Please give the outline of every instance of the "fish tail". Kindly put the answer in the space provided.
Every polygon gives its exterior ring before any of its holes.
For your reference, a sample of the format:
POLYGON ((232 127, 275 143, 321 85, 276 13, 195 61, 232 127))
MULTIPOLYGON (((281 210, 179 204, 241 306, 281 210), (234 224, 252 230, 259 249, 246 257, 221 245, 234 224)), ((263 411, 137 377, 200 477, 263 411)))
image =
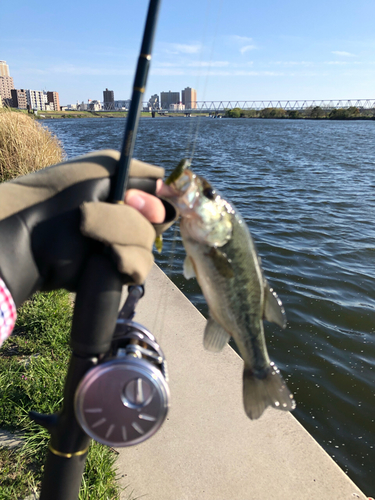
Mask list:
POLYGON ((259 418, 268 406, 285 411, 290 411, 294 409, 296 405, 292 395, 286 385, 277 367, 271 362, 268 368, 261 375, 253 373, 255 372, 245 365, 243 376, 243 398, 245 411, 250 419, 255 419, 259 418))

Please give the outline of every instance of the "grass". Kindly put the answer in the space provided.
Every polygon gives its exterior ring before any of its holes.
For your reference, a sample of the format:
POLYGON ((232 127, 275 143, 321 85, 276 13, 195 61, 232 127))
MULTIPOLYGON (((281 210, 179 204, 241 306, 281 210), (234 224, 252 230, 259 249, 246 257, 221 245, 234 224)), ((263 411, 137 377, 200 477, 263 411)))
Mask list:
POLYGON ((38 113, 35 117, 39 119, 67 118, 99 118, 126 117, 128 113, 125 111, 117 111, 119 112, 111 111, 86 111, 71 110, 67 111, 38 111, 38 113))
POLYGON ((59 140, 32 118, 24 113, 11 111, 7 108, 3 108, 0 112, 0 182, 6 181, 21 175, 25 175, 29 173, 54 164, 61 162, 65 156, 59 140))
MULTIPOLYGON (((64 382, 70 354, 69 337, 72 314, 72 305, 68 292, 60 290, 55 292, 37 294, 19 309, 17 323, 13 334, 4 344, 0 350, 0 427, 13 432, 22 432, 25 441, 21 448, 13 449, 0 448, 0 500, 6 500, 22 498, 40 489, 44 459, 46 454, 49 437, 45 429, 38 426, 29 419, 28 412, 32 409, 41 413, 54 413, 61 407, 64 382)), ((114 465, 116 457, 114 450, 94 442, 90 447, 80 494, 80 500, 113 500, 119 498, 119 488, 116 481, 116 471, 114 465)))

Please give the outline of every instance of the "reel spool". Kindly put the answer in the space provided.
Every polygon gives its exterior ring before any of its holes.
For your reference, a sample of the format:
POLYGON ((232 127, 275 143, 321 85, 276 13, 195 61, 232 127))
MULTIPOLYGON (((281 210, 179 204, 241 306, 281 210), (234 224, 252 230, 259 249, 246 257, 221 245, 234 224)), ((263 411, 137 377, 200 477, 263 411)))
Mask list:
POLYGON ((165 420, 169 404, 169 388, 167 382, 166 362, 162 351, 152 334, 141 325, 126 319, 119 318, 112 344, 111 352, 96 366, 88 371, 78 385, 75 396, 75 408, 76 418, 85 432, 93 439, 103 444, 114 447, 123 447, 138 444, 155 434, 165 420))

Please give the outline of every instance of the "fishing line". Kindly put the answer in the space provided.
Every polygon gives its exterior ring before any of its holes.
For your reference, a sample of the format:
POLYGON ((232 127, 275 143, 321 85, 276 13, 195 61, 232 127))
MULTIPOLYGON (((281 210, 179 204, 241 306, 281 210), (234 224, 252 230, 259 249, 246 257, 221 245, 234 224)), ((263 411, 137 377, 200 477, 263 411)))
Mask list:
MULTIPOLYGON (((219 5, 216 11, 216 19, 214 25, 214 33, 212 39, 210 54, 208 61, 208 69, 205 77, 202 94, 202 101, 205 101, 207 88, 208 83, 214 55, 215 46, 217 38, 218 29, 219 21, 221 17, 222 5, 222 0, 220 0, 219 5)), ((187 156, 192 163, 195 152, 196 145, 198 137, 200 125, 202 119, 202 115, 199 115, 196 126, 194 137, 191 143, 191 153, 189 156, 190 146, 190 140, 188 146, 188 152, 187 156)), ((198 90, 199 80, 202 72, 203 64, 202 57, 203 49, 202 49, 200 55, 200 61, 199 63, 200 71, 197 78, 197 88, 198 90)), ((206 16, 206 23, 208 24, 211 1, 209 0, 208 5, 206 16)), ((202 48, 204 47, 205 34, 207 31, 207 24, 204 31, 204 36, 202 40, 202 48)), ((192 130, 191 133, 192 136, 192 130)))
MULTIPOLYGON (((154 332, 157 332, 157 337, 160 343, 162 343, 163 335, 165 327, 166 313, 167 307, 169 294, 165 287, 159 295, 158 303, 154 320, 152 327, 154 332)), ((173 269, 174 262, 176 253, 176 246, 178 237, 179 227, 179 220, 174 225, 173 235, 171 239, 171 247, 168 253, 168 257, 164 271, 167 277, 172 281, 173 269)))
MULTIPOLYGON (((207 0, 206 5, 206 10, 204 19, 204 27, 201 41, 200 43, 201 49, 199 53, 198 70, 196 77, 195 87, 197 91, 197 96, 200 89, 200 79, 202 74, 203 62, 203 52, 205 45, 205 41, 208 30, 208 25, 209 21, 211 4, 211 0, 207 0)), ((195 146, 194 142, 197 138, 197 134, 194 134, 194 125, 196 125, 196 130, 198 129, 201 116, 198 116, 197 122, 191 121, 190 124, 190 128, 188 136, 188 141, 186 149, 186 157, 190 159, 193 155, 189 152, 194 150, 195 146)))
MULTIPOLYGON (((199 53, 198 70, 195 86, 198 94, 201 87, 201 79, 203 75, 203 68, 206 67, 203 60, 204 55, 204 51, 210 20, 210 13, 212 4, 211 0, 207 0, 203 33, 202 38, 200 43, 201 49, 199 53)), ((158 332, 158 339, 162 340, 165 323, 168 298, 167 292, 165 288, 159 297, 158 302, 157 312, 155 316, 153 328, 158 332)), ((214 23, 214 32, 210 49, 210 55, 208 59, 206 76, 203 84, 202 99, 204 102, 205 100, 210 71, 214 55, 215 44, 217 37, 219 22, 221 16, 222 6, 222 0, 220 0, 219 5, 216 11, 216 19, 214 23)), ((200 114, 196 120, 191 120, 188 135, 188 141, 186 149, 186 157, 192 161, 194 156, 202 117, 200 114)), ((169 252, 169 256, 166 263, 166 273, 169 279, 173 281, 174 270, 173 268, 175 260, 179 227, 179 223, 175 223, 174 227, 174 231, 169 252)))
MULTIPOLYGON (((165 323, 168 298, 167 291, 164 289, 162 293, 159 295, 156 315, 155 315, 153 327, 154 331, 159 331, 158 336, 160 343, 162 339, 165 323)), ((211 0, 206 0, 206 9, 204 19, 204 27, 202 37, 200 44, 201 50, 199 51, 198 72, 196 76, 195 87, 198 93, 200 89, 200 79, 203 73, 202 71, 203 65, 203 52, 205 45, 205 41, 209 23, 210 14, 211 0)), ((174 269, 173 268, 175 260, 179 226, 179 222, 174 224, 174 230, 171 242, 171 247, 168 251, 168 257, 165 264, 165 273, 169 279, 173 282, 174 269)), ((202 116, 198 116, 197 120, 191 120, 190 122, 185 157, 192 157, 195 149, 195 145, 198 135, 199 122, 202 116), (196 130, 194 133, 194 126, 196 130)), ((175 160, 177 164, 181 157, 175 160)))

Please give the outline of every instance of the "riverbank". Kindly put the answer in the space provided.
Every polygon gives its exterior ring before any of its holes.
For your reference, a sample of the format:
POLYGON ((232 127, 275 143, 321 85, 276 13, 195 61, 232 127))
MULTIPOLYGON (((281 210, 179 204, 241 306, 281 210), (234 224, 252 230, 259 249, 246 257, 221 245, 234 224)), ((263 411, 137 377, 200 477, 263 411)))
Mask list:
MULTIPOLYGON (((281 108, 266 108, 262 110, 244 110, 239 108, 235 108, 231 110, 221 110, 204 113, 193 113, 188 116, 193 118, 202 117, 236 118, 302 120, 335 121, 337 120, 362 121, 375 120, 375 110, 359 110, 341 109, 325 110, 321 108, 317 108, 301 110, 285 110, 281 108)), ((125 118, 129 115, 127 111, 79 111, 75 110, 55 111, 38 111, 34 113, 28 113, 28 111, 12 108, 12 112, 26 114, 37 120, 64 119, 102 118, 125 118)), ((171 118, 186 117, 185 112, 174 113, 156 114, 156 117, 163 118, 171 118)), ((141 112, 141 118, 151 118, 152 114, 149 112, 141 112)))
MULTIPOLYGON (((212 112, 191 114, 190 118, 205 117, 216 117, 216 116, 228 118, 276 119, 293 120, 317 120, 321 121, 344 120, 366 120, 375 120, 375 110, 367 110, 366 112, 355 114, 348 113, 347 110, 334 110, 327 112, 313 110, 295 111, 285 111, 281 109, 267 109, 259 111, 251 110, 241 110, 238 113, 235 108, 234 110, 221 110, 216 113, 212 112)), ((101 118, 126 118, 129 112, 121 111, 63 111, 59 112, 53 111, 39 111, 36 115, 30 115, 37 119, 54 119, 101 118)), ((155 114, 159 118, 173 118, 186 117, 185 113, 173 113, 167 114, 155 114)), ((153 116, 148 112, 141 112, 141 118, 150 118, 153 116)))
POLYGON ((342 108, 322 108, 319 106, 311 107, 313 106, 298 110, 294 109, 272 108, 265 108, 260 110, 235 108, 226 110, 223 110, 225 117, 232 118, 243 118, 280 119, 290 119, 327 120, 371 120, 375 119, 375 109, 367 109, 354 107, 342 108))
MULTIPOLYGON (((125 118, 128 116, 128 112, 124 111, 64 111, 59 112, 53 111, 40 111, 35 115, 33 116, 37 119, 49 119, 72 118, 125 118)), ((169 118, 172 117, 185 117, 185 113, 175 113, 171 114, 162 115, 156 114, 157 117, 169 118)), ((150 112, 141 112, 141 118, 151 118, 152 116, 150 112)), ((192 115, 193 117, 200 116, 207 116, 210 114, 200 114, 192 115)))
MULTIPOLYGON (((0 108, 0 112, 10 111, 16 113, 24 114, 38 120, 59 119, 73 119, 96 118, 125 118, 129 115, 127 111, 80 111, 76 110, 54 111, 40 111, 29 113, 28 111, 14 108, 0 108)), ((185 117, 185 113, 174 113, 172 114, 158 114, 155 116, 164 118, 177 117, 185 117)), ((141 112, 141 117, 144 118, 146 117, 151 118, 152 116, 150 112, 141 112)), ((204 116, 209 116, 208 111, 207 113, 192 114, 191 117, 204 116)))
MULTIPOLYGON (((251 421, 247 418, 242 406, 242 378, 243 362, 229 345, 220 354, 204 351, 202 339, 206 320, 183 294, 158 267, 154 266, 146 281, 145 295, 139 303, 135 320, 150 329, 160 344, 167 359, 171 394, 171 407, 165 423, 155 436, 138 446, 120 449, 116 464, 120 473, 120 485, 129 489, 137 499, 144 496, 153 500, 243 500, 247 499, 306 500, 320 498, 326 500, 363 500, 367 498, 291 414, 269 408, 259 420, 251 421)), ((124 500, 128 498, 125 494, 120 497, 124 500)))

